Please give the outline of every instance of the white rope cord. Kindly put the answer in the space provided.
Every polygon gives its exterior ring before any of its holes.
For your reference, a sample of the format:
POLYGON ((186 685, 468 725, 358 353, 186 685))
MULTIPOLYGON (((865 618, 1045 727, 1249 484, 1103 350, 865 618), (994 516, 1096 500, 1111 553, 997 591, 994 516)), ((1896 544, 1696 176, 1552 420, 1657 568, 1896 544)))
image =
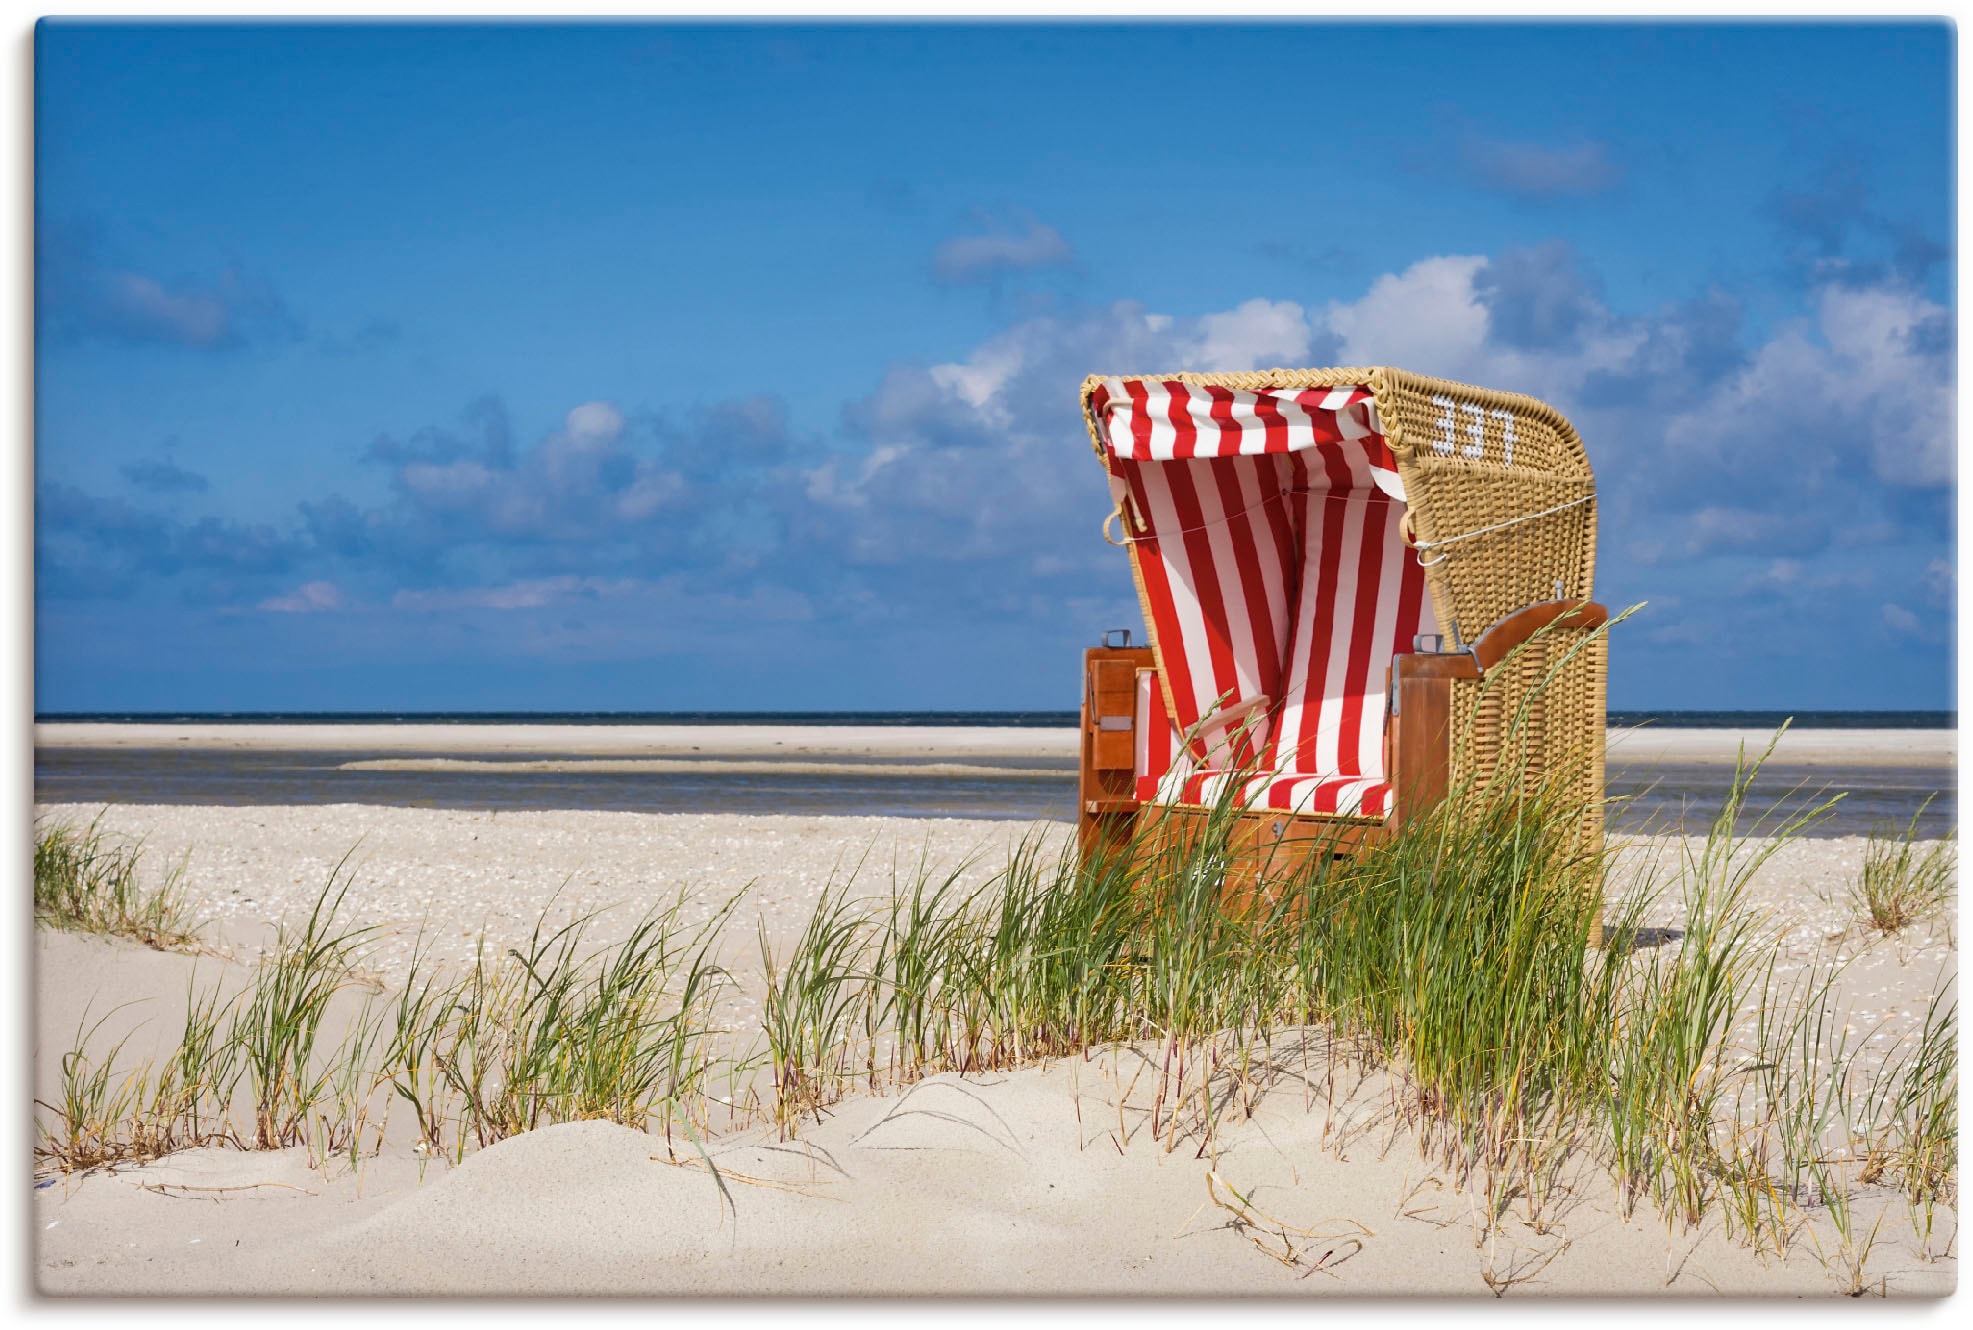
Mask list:
POLYGON ((1426 567, 1436 566, 1445 562, 1449 555, 1429 560, 1423 557, 1424 552, 1458 543, 1503 530, 1524 522, 1544 517, 1593 500, 1596 496, 1591 493, 1538 512, 1522 515, 1485 527, 1436 541, 1414 543, 1414 548, 1420 552, 1420 565, 1426 567))

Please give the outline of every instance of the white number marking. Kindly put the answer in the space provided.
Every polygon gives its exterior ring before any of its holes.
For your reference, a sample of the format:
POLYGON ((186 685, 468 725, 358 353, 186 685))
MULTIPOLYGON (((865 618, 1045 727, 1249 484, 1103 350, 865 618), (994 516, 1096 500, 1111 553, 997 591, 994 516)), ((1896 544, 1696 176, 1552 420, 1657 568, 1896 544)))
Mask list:
POLYGON ((1461 450, 1461 455, 1469 459, 1478 460, 1484 455, 1484 431, 1486 415, 1484 408, 1477 405, 1461 403, 1461 409, 1470 416, 1467 426, 1467 432, 1471 442, 1461 450))
POLYGON ((1434 405, 1442 408, 1442 413, 1438 419, 1441 434, 1434 442, 1435 451, 1450 455, 1455 450, 1456 438, 1455 402, 1450 397, 1443 395, 1433 395, 1431 400, 1434 405))
POLYGON ((1504 462, 1511 467, 1516 442, 1515 421, 1512 411, 1499 408, 1489 410, 1477 405, 1457 402, 1449 396, 1435 393, 1430 401, 1441 410, 1436 422, 1440 433, 1433 441, 1435 452, 1448 455, 1455 453, 1472 460, 1480 460, 1484 454, 1486 421, 1490 418, 1501 422, 1504 462), (1466 413, 1465 434, 1469 441, 1462 446, 1459 442, 1459 412, 1466 413))
POLYGON ((1505 409, 1496 408, 1489 412, 1490 416, 1501 421, 1503 426, 1504 460, 1507 465, 1511 466, 1513 462, 1513 451, 1516 438, 1513 413, 1505 409))

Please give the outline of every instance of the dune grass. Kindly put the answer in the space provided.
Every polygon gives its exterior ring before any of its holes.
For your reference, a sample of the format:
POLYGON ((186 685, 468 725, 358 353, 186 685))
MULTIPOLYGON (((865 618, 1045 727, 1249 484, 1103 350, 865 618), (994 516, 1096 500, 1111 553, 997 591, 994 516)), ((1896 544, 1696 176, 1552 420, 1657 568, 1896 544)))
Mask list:
POLYGON ((1869 834, 1861 873, 1850 889, 1851 902, 1863 924, 1881 934, 1894 934, 1914 923, 1937 915, 1950 900, 1956 877, 1956 835, 1953 831, 1927 845, 1917 840, 1918 821, 1932 800, 1928 798, 1906 827, 1878 826, 1869 834))
POLYGON ((1957 1150, 1957 1011, 1942 990, 1929 1005, 1919 1040, 1873 1080, 1863 1096, 1860 1182, 1892 1181, 1904 1195, 1923 1251, 1929 1252, 1934 1229, 1934 1207, 1941 1201, 1956 1202, 1957 1150))
POLYGON ((714 1005, 730 981, 709 951, 732 904, 695 929, 680 925, 680 900, 644 916, 615 947, 585 948, 586 917, 554 929, 539 924, 528 948, 490 954, 483 941, 476 963, 463 974, 443 974, 415 960, 409 982, 382 1004, 356 971, 374 929, 348 926, 339 917, 350 882, 345 863, 338 866, 299 928, 283 928, 235 997, 222 1002, 217 986, 189 988, 182 1038, 172 1053, 113 1074, 128 1037, 101 1054, 90 1047, 104 1021, 83 1027, 61 1062, 57 1102, 46 1104, 36 1152, 43 1164, 65 1171, 152 1158, 189 1146, 226 1143, 259 1150, 305 1146, 313 1159, 360 1155, 367 1128, 374 1152, 392 1099, 408 1102, 419 1130, 420 1154, 453 1156, 548 1123, 600 1118, 667 1132, 703 1126, 705 1097, 723 1059, 712 1049, 714 1005), (358 1004, 353 1014, 331 1015, 337 1000, 358 1004))
MULTIPOLYGON (((350 885, 345 860, 337 866, 299 930, 280 929, 272 950, 256 968, 251 986, 235 1011, 227 1040, 242 1062, 252 1104, 252 1145, 259 1149, 275 1149, 307 1142, 317 1109, 329 1094, 336 1059, 316 1056, 331 1001, 352 984, 353 960, 368 930, 343 927, 336 917, 350 885)), ((367 1020, 359 1018, 351 1038, 363 1039, 367 1020)))
POLYGON ((115 1010, 91 1022, 86 1013, 71 1046, 60 1059, 56 1102, 35 1101, 48 1115, 37 1119, 34 1155, 39 1165, 62 1172, 78 1172, 108 1164, 140 1163, 194 1146, 242 1142, 232 1130, 226 1109, 239 1078, 239 1050, 232 1040, 221 1035, 221 1004, 215 987, 200 987, 195 976, 188 984, 183 1032, 179 1046, 169 1056, 118 1069, 135 1029, 103 1050, 95 1038, 115 1010))
POLYGON ((109 1015, 89 1024, 86 1013, 70 1048, 60 1056, 60 1092, 55 1103, 36 1101, 51 1114, 52 1121, 38 1120, 36 1155, 65 1172, 81 1171, 134 1157, 145 1157, 138 1139, 139 1111, 145 1091, 142 1076, 114 1077, 113 1068, 128 1040, 128 1036, 105 1050, 91 1050, 91 1042, 109 1015))
POLYGON ((192 950, 198 948, 197 921, 183 894, 184 860, 167 872, 161 883, 146 885, 139 878, 140 846, 117 843, 102 829, 100 815, 84 828, 64 823, 36 829, 34 867, 34 909, 37 923, 57 929, 126 938, 160 950, 192 950))
MULTIPOLYGON (((1828 1018, 1827 983, 1778 1006, 1770 1002, 1780 941, 1746 906, 1753 875, 1775 852, 1829 810, 1835 800, 1806 804, 1742 825, 1751 785, 1776 742, 1772 742, 1751 762, 1743 755, 1721 808, 1697 849, 1682 843, 1676 877, 1683 897, 1683 930, 1676 949, 1637 965, 1613 1018, 1608 1119, 1612 1157, 1629 1202, 1645 1191, 1657 1206, 1675 1210, 1687 1224, 1696 1224, 1725 1178, 1755 1190, 1770 1184, 1761 1164, 1771 1153, 1764 1142, 1749 1153, 1721 1154, 1720 1135, 1730 1105, 1738 1123, 1742 1097, 1733 1095, 1745 1067, 1782 1068, 1778 1045, 1801 1042, 1809 1017, 1828 1018), (1752 1049, 1731 1039, 1733 1023, 1751 1005, 1762 1024, 1752 1049)), ((1762 1084, 1763 1132, 1771 1129, 1775 1115, 1798 1111, 1801 1082, 1773 1076, 1762 1084)), ((1743 1143, 1752 1141, 1743 1126, 1727 1133, 1743 1143)))
POLYGON ((451 1154, 462 1158, 468 1141, 479 1147, 551 1123, 601 1118, 634 1127, 689 1128, 704 1119, 703 1103, 716 1067, 713 1008, 731 979, 713 959, 712 946, 733 907, 732 901, 695 929, 681 924, 684 894, 643 916, 615 948, 585 948, 584 937, 595 916, 581 916, 555 929, 539 921, 526 947, 490 955, 483 938, 473 967, 448 986, 413 975, 417 996, 400 999, 391 1047, 390 1084, 417 1110, 424 1141, 439 1149, 445 1127, 436 1094, 450 1095, 459 1104, 451 1154))

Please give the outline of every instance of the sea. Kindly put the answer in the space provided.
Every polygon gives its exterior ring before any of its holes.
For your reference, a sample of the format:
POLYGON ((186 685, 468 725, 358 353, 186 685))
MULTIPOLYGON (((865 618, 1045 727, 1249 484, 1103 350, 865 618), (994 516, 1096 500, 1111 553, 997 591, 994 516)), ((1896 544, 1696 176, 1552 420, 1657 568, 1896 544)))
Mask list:
MULTIPOLYGON (((896 759, 829 759, 850 772, 735 772, 717 769, 655 772, 501 771, 486 752, 420 753, 478 759, 473 771, 341 770, 344 764, 378 756, 375 751, 185 749, 161 745, 155 748, 36 748, 34 776, 36 802, 239 805, 356 803, 459 809, 563 809, 1074 820, 1076 763, 1070 758, 966 759, 966 766, 1020 770, 1007 776, 926 775, 899 770, 896 759)), ((805 712, 75 712, 38 714, 36 723, 282 724, 725 725, 1061 728, 1077 724, 1077 713, 1065 711, 805 712)), ((1956 771, 1918 766, 1803 767, 1774 763, 1760 772, 1742 822, 1754 826, 1838 798, 1807 833, 1831 837, 1913 825, 1921 836, 1940 836, 1956 826, 1956 771)), ((1613 760, 1606 780, 1617 831, 1702 831, 1714 818, 1733 778, 1731 768, 1713 764, 1627 765, 1613 760)), ((1611 711, 1612 726, 1772 730, 1789 721, 1795 729, 1952 730, 1957 716, 1950 711, 1611 711)), ((558 756, 534 751, 531 761, 558 756)))

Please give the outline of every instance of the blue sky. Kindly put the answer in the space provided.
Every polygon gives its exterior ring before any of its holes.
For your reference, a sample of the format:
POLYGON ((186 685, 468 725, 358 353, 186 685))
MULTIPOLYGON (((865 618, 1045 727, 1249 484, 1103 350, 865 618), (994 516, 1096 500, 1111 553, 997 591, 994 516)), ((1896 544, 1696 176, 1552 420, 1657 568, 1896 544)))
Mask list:
POLYGON ((1099 537, 1106 490, 1075 410, 1084 373, 1382 363, 1544 396, 1579 425, 1603 493, 1598 594, 1613 606, 1650 602, 1612 644, 1612 707, 1951 707, 1954 579, 1953 30, 1945 25, 972 25, 191 26, 45 23, 36 30, 36 710, 1072 708, 1080 647, 1139 617, 1124 560, 1099 537))

